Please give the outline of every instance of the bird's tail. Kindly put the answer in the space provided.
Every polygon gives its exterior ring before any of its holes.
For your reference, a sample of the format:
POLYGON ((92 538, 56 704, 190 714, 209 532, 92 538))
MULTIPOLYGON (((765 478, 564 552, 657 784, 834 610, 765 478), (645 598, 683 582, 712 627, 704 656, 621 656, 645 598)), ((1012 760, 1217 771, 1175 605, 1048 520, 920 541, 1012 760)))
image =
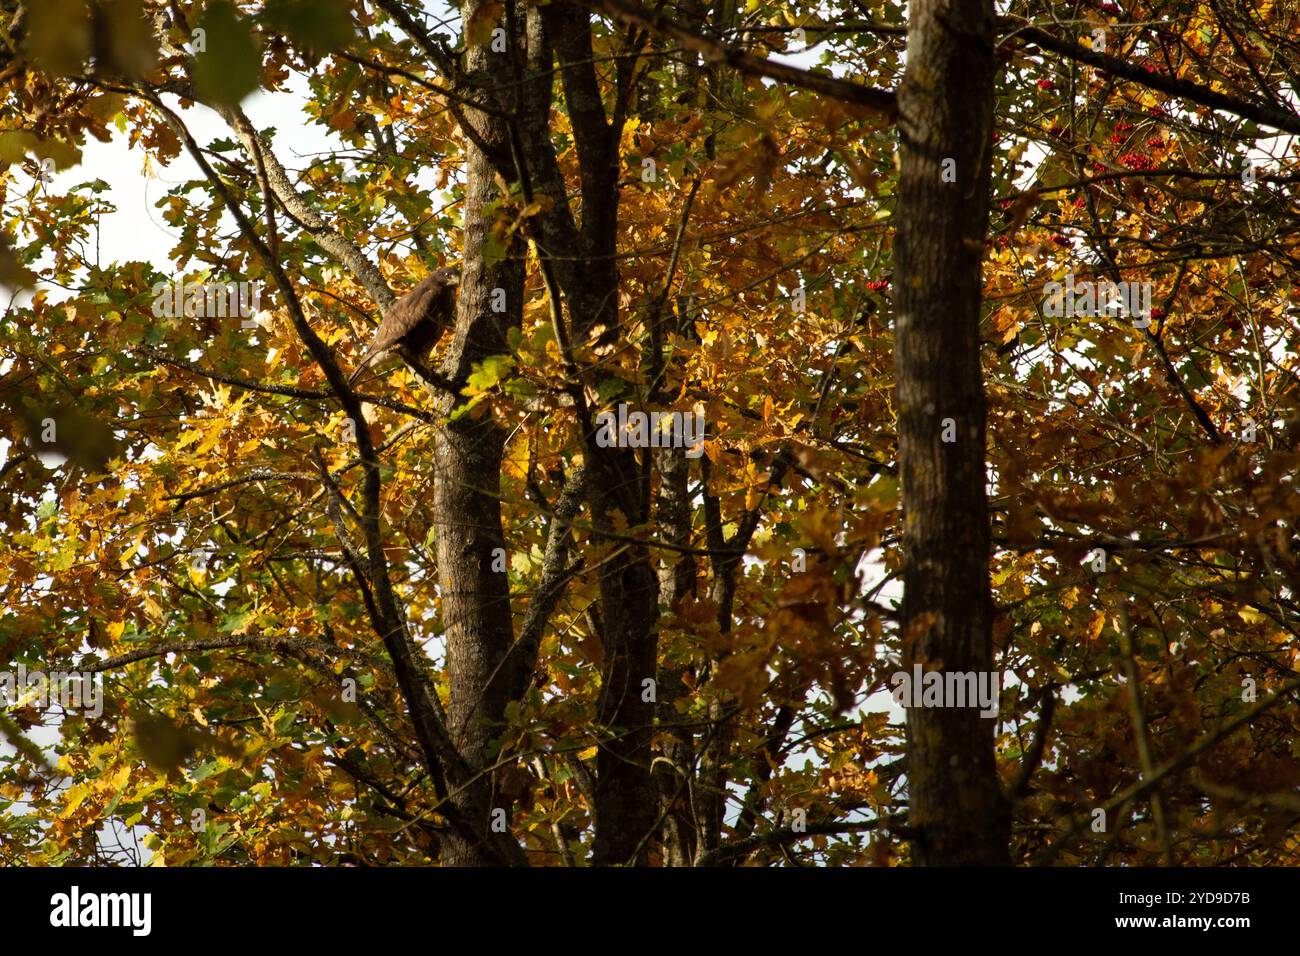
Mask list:
POLYGON ((374 357, 374 353, 368 350, 362 357, 359 363, 348 378, 347 383, 349 387, 353 386, 361 374, 371 362, 374 357))

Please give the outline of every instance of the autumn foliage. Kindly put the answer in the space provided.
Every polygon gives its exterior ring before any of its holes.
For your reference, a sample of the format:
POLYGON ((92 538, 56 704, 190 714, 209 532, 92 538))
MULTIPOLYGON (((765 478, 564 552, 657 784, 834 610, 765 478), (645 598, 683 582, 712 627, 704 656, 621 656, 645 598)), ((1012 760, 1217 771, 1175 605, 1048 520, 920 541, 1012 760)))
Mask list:
MULTIPOLYGON (((6 0, 0 4, 0 282, 15 291, 0 340, 0 668, 95 671, 105 680, 102 716, 17 705, 0 711, 0 863, 393 864, 457 862, 898 865, 912 859, 906 723, 888 695, 913 634, 900 627, 902 539, 894 354, 899 125, 887 102, 755 71, 774 57, 882 96, 902 81, 907 11, 897 2, 669 4, 470 2, 459 12, 404 1, 6 0), (114 196, 90 167, 56 190, 40 171, 74 169, 89 138, 114 143, 152 171, 183 161, 196 175, 167 189, 155 211, 177 238, 166 269, 94 243, 114 196), (464 268, 458 328, 434 349, 434 382, 396 361, 343 386, 391 299, 447 264, 464 268), (620 405, 703 416, 704 455, 678 448, 604 451, 589 440, 595 415, 620 405), (475 648, 446 561, 463 546, 508 583, 508 630, 475 648), (266 289, 254 328, 235 318, 155 314, 157 284, 254 281, 266 289), (293 129, 254 130, 239 106, 256 88, 285 98, 336 139, 335 154, 296 155, 293 129), (445 451, 456 440, 502 454, 471 520, 436 507, 438 484, 465 480, 445 451), (489 657, 483 707, 449 661, 452 648, 489 657), (611 752, 634 764, 636 808, 601 784, 611 752), (192 118, 214 112, 230 127, 222 139, 192 139, 192 118), (489 293, 515 268, 521 292, 494 311, 489 293), (604 134, 615 166, 605 186, 591 158, 604 134), (652 722, 625 727, 632 698, 646 701, 652 722), (601 217, 612 217, 613 257, 600 251, 601 217)), ((1289 3, 1050 4, 1017 0, 999 13, 990 196, 984 251, 979 352, 988 407, 988 511, 994 666, 1003 676, 993 755, 1010 816, 1009 860, 1022 865, 1297 863, 1300 579, 1296 256, 1300 254, 1292 98, 1298 11, 1289 3), (1065 277, 1151 283, 1151 321, 1045 313, 1042 287, 1065 277)))

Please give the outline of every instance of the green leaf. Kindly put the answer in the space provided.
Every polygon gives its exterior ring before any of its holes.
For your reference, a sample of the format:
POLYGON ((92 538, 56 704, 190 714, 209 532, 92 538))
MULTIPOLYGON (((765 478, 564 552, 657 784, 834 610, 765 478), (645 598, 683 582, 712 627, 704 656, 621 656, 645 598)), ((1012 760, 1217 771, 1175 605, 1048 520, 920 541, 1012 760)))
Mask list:
POLYGON ((539 392, 534 383, 525 378, 512 378, 505 383, 504 389, 509 396, 519 399, 528 399, 537 397, 539 392))
POLYGON ((297 713, 295 710, 285 709, 278 712, 273 721, 273 727, 277 734, 286 735, 293 727, 297 719, 297 713))
POLYGON ((213 759, 200 764, 189 773, 190 780, 194 783, 198 783, 207 779, 223 769, 222 761, 213 759))
POLYGON ((253 609, 249 609, 244 611, 236 612, 226 616, 218 629, 222 632, 227 633, 234 633, 243 627, 255 617, 256 613, 253 609))
POLYGON ((457 407, 448 417, 448 423, 454 423, 462 419, 481 403, 487 396, 486 392, 478 394, 468 401, 457 407))
POLYGON ((617 397, 624 394, 627 384, 622 378, 603 378, 598 385, 598 392, 599 400, 602 405, 610 402, 617 397))
POLYGON ((108 71, 139 79, 144 78, 156 68, 158 59, 158 43, 150 22, 146 17, 142 0, 101 0, 95 25, 102 34, 97 39, 96 58, 103 57, 108 71))
POLYGON ((264 15, 265 23, 276 31, 286 33, 298 47, 319 56, 347 46, 355 38, 356 33, 346 0, 268 0, 264 15))
POLYGON ((36 135, 30 132, 19 130, 0 131, 0 161, 7 163, 21 162, 27 151, 33 151, 40 140, 36 135))
POLYGON ((65 75, 80 73, 83 64, 90 54, 92 45, 92 33, 89 12, 83 0, 43 0, 37 3, 28 5, 25 43, 26 51, 38 67, 51 73, 65 75))
POLYGON ((514 359, 512 355, 491 355, 483 360, 468 377, 467 384, 476 390, 483 391, 494 387, 505 377, 514 365, 514 359))
POLYGON ((0 234, 0 285, 12 289, 21 289, 30 288, 36 283, 36 276, 23 263, 4 237, 0 234))
POLYGON ((258 86, 261 68, 261 58, 259 48, 247 25, 238 16, 234 6, 226 0, 215 0, 206 7, 198 25, 202 31, 203 49, 195 55, 194 85, 200 99, 213 105, 235 107, 258 86))

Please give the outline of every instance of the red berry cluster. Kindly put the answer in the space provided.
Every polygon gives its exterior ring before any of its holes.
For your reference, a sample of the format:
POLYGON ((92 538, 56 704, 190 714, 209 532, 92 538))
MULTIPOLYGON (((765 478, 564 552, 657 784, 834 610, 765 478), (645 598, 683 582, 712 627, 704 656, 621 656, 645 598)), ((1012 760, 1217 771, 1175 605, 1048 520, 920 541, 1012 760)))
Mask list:
POLYGON ((866 287, 873 292, 883 292, 889 288, 889 280, 879 279, 881 280, 871 280, 866 283, 866 287))
POLYGON ((1133 152, 1123 154, 1119 157, 1118 162, 1130 169, 1147 171, 1155 169, 1156 165, 1153 159, 1149 156, 1145 154, 1133 152))

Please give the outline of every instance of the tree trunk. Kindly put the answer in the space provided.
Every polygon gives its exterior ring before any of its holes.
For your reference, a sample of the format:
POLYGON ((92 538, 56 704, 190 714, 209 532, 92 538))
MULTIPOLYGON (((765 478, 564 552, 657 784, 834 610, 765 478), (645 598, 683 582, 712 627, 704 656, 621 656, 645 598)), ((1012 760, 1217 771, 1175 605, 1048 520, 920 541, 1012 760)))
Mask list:
MULTIPOLYGON (((500 475, 506 435, 489 414, 475 420, 467 416, 437 429, 435 452, 435 502, 437 554, 449 684, 448 724, 453 741, 468 764, 477 771, 492 764, 497 756, 493 740, 498 737, 510 694, 511 672, 504 662, 514 640, 500 499, 500 475)), ((455 332, 442 372, 454 381, 462 381, 477 361, 508 351, 506 329, 520 322, 523 292, 523 244, 516 235, 505 257, 487 266, 483 253, 490 226, 483 208, 497 196, 494 165, 475 142, 466 142, 466 190, 463 210, 464 248, 455 332), (504 291, 504 312, 492 311, 495 289, 504 291)), ((502 809, 509 818, 509 802, 498 799, 491 773, 454 799, 485 833, 490 832, 493 810, 502 809)), ((508 150, 509 128, 503 119, 467 110, 467 117, 484 144, 498 150, 508 150)), ((453 837, 447 841, 445 862, 451 865, 484 865, 491 862, 479 846, 453 837)), ((465 54, 468 75, 485 77, 494 68, 486 45, 470 45, 465 54)), ((442 394, 435 403, 439 414, 447 416, 455 405, 453 396, 442 394)), ((461 13, 468 23, 479 0, 468 0, 461 13)))
MULTIPOLYGON (((590 12, 574 4, 559 3, 539 6, 546 41, 558 62, 578 160, 582 211, 581 226, 575 225, 544 111, 521 117, 525 155, 539 194, 552 198, 553 209, 534 218, 541 247, 564 253, 549 261, 565 297, 572 339, 579 344, 593 338, 606 350, 619 338, 619 278, 616 255, 619 156, 617 151, 624 118, 616 112, 611 124, 602 100, 592 45, 590 12)), ((594 865, 645 863, 658 816, 657 797, 650 769, 655 703, 644 682, 657 679, 658 578, 647 549, 637 546, 624 547, 609 539, 616 552, 600 564, 600 640, 603 650, 602 685, 597 708, 601 739, 596 760, 594 865)), ((592 522, 599 534, 640 526, 649 516, 648 478, 632 450, 596 447, 592 422, 583 443, 592 471, 589 502, 592 522)), ((529 20, 529 61, 542 51, 533 44, 533 20, 529 20)))
MULTIPOLYGON (((694 769, 692 732, 675 725, 681 724, 673 703, 688 692, 677 667, 665 667, 660 670, 658 686, 658 724, 662 739, 663 760, 657 764, 655 775, 663 821, 662 844, 662 863, 667 866, 689 866, 693 858, 694 833, 688 811, 694 769)), ((688 490, 689 460, 681 448, 659 449, 656 456, 660 478, 656 494, 656 516, 664 540, 685 547, 691 545, 691 505, 688 490)), ((694 555, 684 553, 669 555, 662 559, 659 570, 660 603, 671 610, 681 600, 694 597, 696 570, 694 555)))
MULTIPOLYGON (((986 410, 979 355, 981 268, 987 224, 995 66, 992 0, 917 0, 910 9, 906 73, 898 96, 901 169, 895 254, 895 355, 902 506, 904 513, 904 670, 992 671, 991 604, 988 576, 990 541, 986 495, 985 444, 986 410)), ((1000 788, 994 756, 994 720, 980 717, 977 707, 913 707, 908 710, 909 757, 908 762, 909 826, 917 831, 911 854, 918 865, 1007 865, 1009 812, 1000 788)))

